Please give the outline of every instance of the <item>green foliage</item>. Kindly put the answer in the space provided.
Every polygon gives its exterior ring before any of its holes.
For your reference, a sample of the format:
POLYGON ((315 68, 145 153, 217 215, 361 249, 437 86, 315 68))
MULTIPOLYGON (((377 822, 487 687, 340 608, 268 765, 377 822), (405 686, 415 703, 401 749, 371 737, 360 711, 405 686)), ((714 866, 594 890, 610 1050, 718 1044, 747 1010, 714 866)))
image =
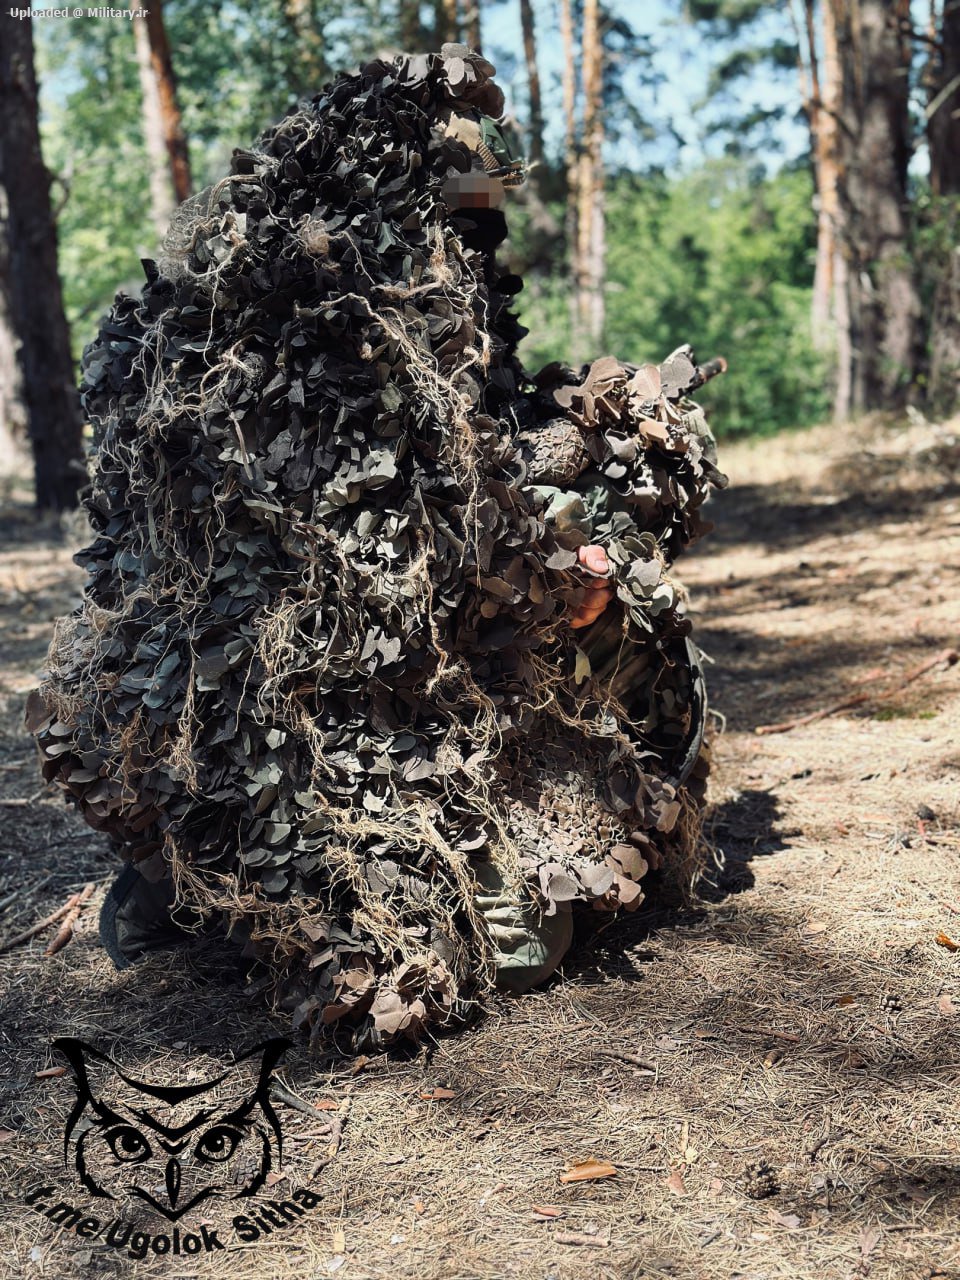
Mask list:
POLYGON ((754 72, 760 67, 769 66, 779 69, 786 69, 795 73, 798 55, 796 43, 775 39, 764 45, 739 46, 732 49, 715 64, 711 70, 707 86, 708 97, 730 88, 733 83, 754 72))
MULTIPOLYGON (((759 434, 815 421, 827 412, 826 373, 810 342, 810 310, 815 230, 811 206, 811 183, 808 173, 784 171, 772 178, 757 178, 742 161, 725 158, 681 178, 622 176, 612 184, 607 201, 607 268, 605 349, 630 362, 658 361, 682 340, 690 341, 701 359, 720 354, 728 359, 730 370, 700 393, 721 435, 759 434)), ((524 345, 526 363, 564 358, 570 348, 569 288, 563 278, 529 278, 520 318, 531 331, 524 345)))
POLYGON ((915 257, 922 299, 927 311, 933 304, 934 296, 960 239, 960 196, 954 195, 935 196, 925 182, 916 192, 913 204, 914 218, 915 257))
MULTIPOLYGON (((58 220, 65 307, 77 357, 119 287, 138 287, 144 282, 139 258, 155 256, 157 248, 150 219, 147 162, 142 126, 140 89, 131 24, 125 21, 81 20, 38 24, 35 31, 42 98, 44 155, 47 165, 61 180, 62 197, 58 220)), ((232 0, 169 0, 164 9, 196 190, 225 174, 233 147, 248 144, 302 95, 316 92, 332 74, 387 38, 374 0, 313 0, 307 10, 322 38, 305 42, 284 0, 237 4, 232 0)))
MULTIPOLYGON (((814 230, 809 176, 791 171, 763 180, 742 160, 725 158, 683 177, 619 175, 608 181, 607 224, 606 349, 627 361, 659 360, 681 341, 690 340, 701 357, 725 354, 731 371, 703 392, 722 434, 761 432, 812 421, 826 412, 823 371, 809 348, 809 312, 814 230)), ((129 22, 85 21, 38 25, 39 68, 43 87, 45 156, 65 192, 59 214, 60 248, 67 314, 78 356, 119 286, 138 288, 143 280, 139 259, 156 253, 150 216, 139 82, 129 22)), ((164 8, 197 189, 226 173, 233 146, 248 144, 297 98, 373 48, 389 44, 399 9, 369 0, 313 0, 306 8, 278 0, 252 4, 224 0, 169 0, 164 8), (308 12, 324 39, 304 42, 291 14, 308 12)), ((557 231, 547 236, 521 205, 511 213, 513 267, 526 277, 520 317, 532 331, 523 348, 527 364, 565 358, 571 350, 569 288, 562 237, 565 210, 558 200, 551 204, 557 231)), ((626 97, 611 80, 607 124, 615 135, 616 117, 639 131, 639 116, 624 115, 626 97)), ((614 33, 636 62, 642 45, 625 24, 614 33)), ((746 21, 755 5, 732 2, 718 16, 746 21)), ((544 189, 562 194, 560 175, 545 175, 544 189)))
POLYGON ((150 222, 145 158, 140 123, 140 91, 129 23, 86 21, 41 24, 37 33, 38 67, 42 86, 55 85, 56 93, 43 92, 43 142, 45 163, 59 180, 53 187, 53 198, 58 207, 58 229, 65 307, 77 354, 119 285, 140 273, 137 249, 149 240, 150 222))
POLYGON ((752 22, 773 8, 769 0, 685 0, 681 7, 689 22, 710 22, 734 32, 752 22))

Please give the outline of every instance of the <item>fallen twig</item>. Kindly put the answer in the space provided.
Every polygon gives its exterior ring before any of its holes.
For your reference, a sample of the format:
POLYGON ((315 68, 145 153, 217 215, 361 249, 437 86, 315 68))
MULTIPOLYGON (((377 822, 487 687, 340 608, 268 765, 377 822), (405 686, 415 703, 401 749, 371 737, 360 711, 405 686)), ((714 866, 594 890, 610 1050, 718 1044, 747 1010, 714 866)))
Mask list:
POLYGON ((33 803, 45 793, 42 788, 28 797, 21 797, 5 798, 0 801, 0 805, 7 807, 24 807, 33 803))
POLYGON ((89 882, 82 890, 74 894, 58 909, 43 919, 6 942, 0 945, 0 954, 6 953, 32 938, 80 906, 92 893, 95 886, 89 882))
POLYGON ((839 712, 870 701, 883 701, 895 696, 907 685, 941 664, 953 665, 960 657, 960 653, 953 649, 945 649, 928 659, 899 678, 891 689, 878 693, 867 691, 854 695, 811 713, 780 723, 756 726, 754 732, 759 735, 787 732, 795 728, 821 720, 839 712))
POLYGON ((93 893, 95 887, 92 882, 85 885, 83 889, 76 895, 73 903, 69 908, 63 920, 57 933, 45 949, 44 956, 48 957, 53 955, 65 947, 72 937, 74 926, 79 916, 82 905, 93 893))
POLYGON ((826 1113, 826 1128, 822 1135, 806 1147, 805 1153, 811 1161, 815 1160, 820 1151, 829 1143, 842 1137, 846 1131, 842 1129, 833 1129, 830 1113, 826 1113))
POLYGON ((792 1033, 779 1031, 759 1026, 751 1025, 741 1025, 735 1029, 743 1033, 753 1034, 777 1038, 793 1044, 798 1044, 802 1043, 802 1038, 792 1033))
POLYGON ((603 1056, 624 1061, 653 1074, 658 1073, 656 1064, 643 1058, 639 1054, 631 1053, 625 1050, 609 1047, 601 1047, 597 1049, 597 1053, 603 1056))
POLYGON ((330 1122, 331 1132, 331 1138, 328 1144, 326 1155, 316 1162, 311 1171, 310 1176, 310 1182, 328 1165, 336 1158, 341 1145, 344 1117, 339 1114, 333 1115, 330 1122))
POLYGON ((274 1080, 271 1090, 273 1097, 280 1100, 286 1105, 297 1111, 314 1119, 326 1120, 330 1113, 319 1109, 316 1105, 307 1102, 274 1080))
POLYGON ((552 1238, 555 1243, 578 1246, 605 1248, 609 1247, 610 1241, 608 1237, 577 1232, 556 1232, 552 1238))

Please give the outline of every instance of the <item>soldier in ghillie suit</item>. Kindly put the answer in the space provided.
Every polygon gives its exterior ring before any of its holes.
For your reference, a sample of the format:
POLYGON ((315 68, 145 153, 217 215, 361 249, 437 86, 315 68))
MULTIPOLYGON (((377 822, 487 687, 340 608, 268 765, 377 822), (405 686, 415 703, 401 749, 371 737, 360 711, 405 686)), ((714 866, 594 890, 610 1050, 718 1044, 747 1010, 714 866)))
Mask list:
POLYGON ((84 500, 96 537, 76 558, 89 572, 82 608, 58 624, 45 679, 27 709, 49 779, 57 779, 93 826, 109 834, 128 864, 105 904, 101 933, 121 965, 178 928, 222 919, 271 975, 296 1024, 373 1045, 469 1017, 496 982, 520 990, 550 973, 570 943, 572 908, 635 908, 647 869, 688 857, 696 841, 704 772, 702 675, 670 561, 701 531, 698 512, 717 473, 704 417, 687 396, 705 376, 683 348, 658 369, 600 360, 578 372, 555 364, 531 378, 515 356, 522 330, 509 307, 522 282, 497 268, 504 190, 523 178, 497 127, 504 103, 488 62, 459 45, 438 54, 376 61, 336 80, 233 159, 232 173, 182 208, 139 297, 121 294, 84 358, 83 399, 95 433, 92 484, 84 500))

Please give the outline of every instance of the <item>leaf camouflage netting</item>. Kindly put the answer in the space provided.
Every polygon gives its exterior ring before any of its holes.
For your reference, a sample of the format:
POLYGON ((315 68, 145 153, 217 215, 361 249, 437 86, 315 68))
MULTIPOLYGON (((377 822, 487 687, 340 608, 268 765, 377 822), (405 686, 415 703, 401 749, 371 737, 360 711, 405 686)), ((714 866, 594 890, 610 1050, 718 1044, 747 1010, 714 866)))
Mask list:
POLYGON ((523 330, 508 307, 522 282, 500 272, 481 234, 503 214, 450 207, 443 192, 457 175, 490 172, 512 186, 522 174, 494 149, 504 101, 488 63, 462 46, 446 45, 440 54, 374 61, 331 84, 233 157, 232 173, 182 207, 139 296, 120 295, 84 357, 82 394, 96 436, 86 506, 96 537, 75 559, 90 574, 81 608, 58 623, 43 682, 28 707, 45 770, 128 859, 172 875, 179 901, 230 926, 262 962, 298 1025, 347 1028, 355 1043, 376 1044, 470 1016, 495 983, 495 947, 476 903, 478 867, 492 862, 516 899, 547 915, 576 900, 606 911, 638 905, 644 872, 695 848, 704 780, 704 687, 680 588, 667 573, 673 557, 704 529, 697 513, 718 473, 703 413, 685 396, 704 379, 684 347, 658 369, 601 359, 577 372, 555 364, 531 378, 514 354, 523 330), (571 630, 569 613, 587 594, 576 548, 592 540, 607 549, 616 597, 596 624, 571 630))

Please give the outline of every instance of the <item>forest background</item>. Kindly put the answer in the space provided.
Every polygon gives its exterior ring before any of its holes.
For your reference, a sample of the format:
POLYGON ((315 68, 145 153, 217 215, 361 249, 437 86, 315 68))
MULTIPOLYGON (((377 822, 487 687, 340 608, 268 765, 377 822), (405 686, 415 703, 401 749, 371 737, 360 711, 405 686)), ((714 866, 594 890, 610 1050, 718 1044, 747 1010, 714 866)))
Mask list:
POLYGON ((479 46, 498 67, 516 147, 531 160, 530 181, 512 203, 508 266, 526 279, 520 303, 528 368, 558 357, 576 362, 609 351, 628 361, 660 360, 682 334, 702 357, 724 354, 731 370, 703 393, 720 435, 759 434, 874 409, 950 412, 958 402, 960 262, 956 243, 960 197, 960 3, 867 0, 455 0, 151 0, 143 18, 15 19, 5 12, 0 75, 0 229, 8 249, 0 255, 0 419, 38 453, 38 503, 70 506, 80 479, 80 416, 70 389, 76 361, 118 288, 137 289, 176 203, 226 173, 232 147, 247 144, 298 99, 362 58, 403 49, 435 49, 448 38, 479 46), (42 162, 27 135, 39 124, 42 162))

